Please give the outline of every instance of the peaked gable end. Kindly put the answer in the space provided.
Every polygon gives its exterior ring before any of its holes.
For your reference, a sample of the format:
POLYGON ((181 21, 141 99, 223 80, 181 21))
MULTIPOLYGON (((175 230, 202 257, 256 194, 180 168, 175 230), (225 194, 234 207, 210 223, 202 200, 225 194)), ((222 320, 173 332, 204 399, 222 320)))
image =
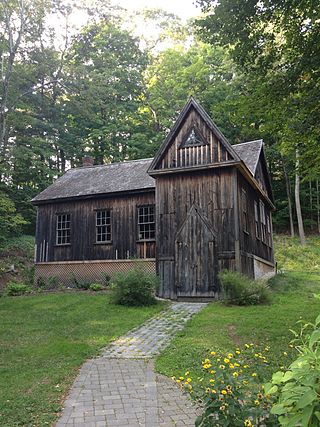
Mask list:
POLYGON ((236 162, 241 160, 230 144, 216 126, 211 119, 198 103, 192 97, 190 99, 180 114, 177 121, 173 127, 153 161, 148 171, 152 176, 153 172, 164 171, 173 171, 177 169, 192 168, 194 167, 199 168, 205 166, 227 162, 236 162))
POLYGON ((274 199, 272 191, 271 181, 270 176, 268 170, 266 159, 264 152, 264 150, 262 149, 257 163, 254 175, 254 177, 258 182, 263 191, 266 193, 271 201, 274 202, 274 199))

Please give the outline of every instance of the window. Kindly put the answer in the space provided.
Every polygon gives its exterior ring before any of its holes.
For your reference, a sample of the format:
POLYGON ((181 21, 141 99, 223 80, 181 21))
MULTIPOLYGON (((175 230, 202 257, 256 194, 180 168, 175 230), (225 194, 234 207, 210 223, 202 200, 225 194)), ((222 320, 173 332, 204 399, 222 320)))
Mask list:
POLYGON ((155 206, 153 205, 144 205, 146 206, 142 206, 138 207, 138 239, 141 240, 147 240, 154 239, 155 237, 155 206))
POLYGON ((96 212, 96 243, 100 243, 109 242, 111 241, 111 211, 109 210, 102 210, 96 212))
POLYGON ((260 239, 260 231, 259 216, 258 205, 257 201, 254 201, 254 205, 255 221, 255 228, 256 238, 259 239, 260 239))
POLYGON ((242 215, 243 219, 243 231, 247 233, 249 232, 248 217, 248 210, 247 206, 248 206, 247 194, 245 189, 242 189, 241 196, 242 215))
POLYGON ((266 241, 266 222, 265 207, 264 203, 260 200, 260 212, 261 230, 261 237, 263 242, 265 243, 266 241))
POLYGON ((62 214, 58 214, 57 217, 56 238, 56 244, 59 245, 65 245, 70 244, 70 214, 66 213, 62 214))
POLYGON ((203 138, 198 130, 194 127, 192 127, 183 139, 181 147, 183 148, 186 147, 193 146, 206 145, 206 144, 203 138))
POLYGON ((266 217, 267 223, 267 243, 271 248, 272 244, 271 227, 270 213, 268 213, 266 217))

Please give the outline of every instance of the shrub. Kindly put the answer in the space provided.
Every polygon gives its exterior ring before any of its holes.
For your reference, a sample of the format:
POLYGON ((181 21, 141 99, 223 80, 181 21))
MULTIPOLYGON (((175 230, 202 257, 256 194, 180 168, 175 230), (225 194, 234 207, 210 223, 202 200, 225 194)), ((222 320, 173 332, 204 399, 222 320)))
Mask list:
POLYGON ((104 274, 104 284, 106 287, 109 286, 111 280, 111 276, 107 274, 104 274))
POLYGON ((211 351, 201 364, 202 370, 201 377, 194 377, 193 372, 187 371, 184 375, 174 379, 180 386, 196 396, 203 410, 202 414, 196 421, 196 427, 232 427, 239 426, 258 427, 267 426, 274 427, 279 425, 275 416, 269 413, 272 405, 272 399, 264 395, 260 381, 262 366, 269 363, 267 358, 268 346, 263 351, 252 344, 245 344, 243 349, 237 348, 231 353, 222 353, 218 351, 211 351))
POLYGON ((33 266, 29 267, 27 267, 22 271, 23 282, 29 286, 32 287, 34 286, 35 274, 35 267, 33 266))
POLYGON ((306 324, 302 326, 300 334, 292 331, 295 335, 294 343, 299 355, 286 371, 279 371, 274 374, 271 383, 265 384, 265 392, 274 395, 277 399, 270 412, 278 416, 280 425, 284 427, 291 426, 311 427, 320 425, 320 403, 319 399, 320 391, 320 314, 314 324, 306 324))
POLYGON ((25 294, 29 292, 30 292, 30 290, 28 286, 24 284, 20 283, 13 282, 9 282, 6 288, 6 294, 9 296, 17 296, 25 294))
POLYGON ((254 305, 267 303, 271 301, 270 291, 267 284, 262 281, 255 281, 248 278, 248 277, 236 272, 226 270, 221 272, 219 276, 221 281, 223 293, 223 299, 226 304, 241 305, 254 305))
POLYGON ((75 288, 82 290, 88 290, 90 287, 90 283, 81 281, 74 275, 72 277, 72 282, 75 288))
POLYGON ((103 290, 104 288, 101 284, 97 283, 93 283, 95 284, 91 284, 89 288, 91 291, 95 291, 94 292, 103 290))
POLYGON ((115 276, 112 281, 112 298, 115 303, 130 306, 142 306, 151 305, 156 303, 155 295, 155 289, 158 283, 158 279, 156 275, 145 273, 141 268, 136 268, 126 273, 120 273, 115 276))

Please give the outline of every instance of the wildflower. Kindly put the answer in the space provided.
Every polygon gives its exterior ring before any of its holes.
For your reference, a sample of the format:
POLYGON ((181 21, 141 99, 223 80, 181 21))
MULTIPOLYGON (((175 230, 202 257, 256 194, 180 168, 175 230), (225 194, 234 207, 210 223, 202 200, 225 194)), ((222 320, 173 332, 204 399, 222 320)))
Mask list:
POLYGON ((234 363, 234 364, 235 367, 239 367, 241 365, 237 363, 234 363))
POLYGON ((215 374, 217 372, 215 370, 211 370, 210 372, 211 374, 215 374))
POLYGON ((212 365, 209 363, 205 364, 203 366, 204 369, 209 369, 212 365))
POLYGON ((226 409, 225 405, 221 405, 219 409, 219 410, 224 411, 226 409))
POLYGON ((243 380, 243 384, 246 385, 248 384, 248 381, 247 380, 243 380))
POLYGON ((176 380, 176 377, 174 376, 170 378, 174 381, 176 380))
POLYGON ((227 391, 223 389, 221 392, 222 395, 226 395, 227 393, 227 391))
POLYGON ((205 392, 206 390, 206 393, 208 393, 212 390, 210 388, 206 388, 205 392))
POLYGON ((259 393, 258 395, 258 399, 261 400, 262 400, 263 396, 262 393, 259 393))
POLYGON ((234 369, 235 365, 231 364, 229 366, 230 369, 234 369))
POLYGON ((252 373, 252 377, 256 377, 258 375, 256 373, 252 373))
POLYGON ((286 356, 289 354, 287 352, 283 352, 283 355, 286 356))
POLYGON ((233 358, 233 354, 231 353, 229 353, 228 356, 229 359, 233 358))
POLYGON ((229 362, 230 364, 230 360, 228 358, 224 358, 224 363, 228 364, 229 362))
POLYGON ((194 387, 190 384, 188 384, 189 390, 192 390, 193 388, 194 387))
POLYGON ((225 365, 221 365, 223 364, 219 365, 219 368, 223 370, 225 369, 225 365))
POLYGON ((179 377, 180 380, 184 380, 184 377, 180 376, 182 377, 179 377))
POLYGON ((215 351, 211 351, 210 353, 213 357, 214 355, 215 357, 216 353, 215 351))
POLYGON ((228 391, 231 391, 232 387, 229 385, 227 385, 226 388, 228 391))
POLYGON ((189 383, 193 380, 189 377, 189 378, 186 379, 186 382, 189 383))
POLYGON ((244 426, 247 427, 253 427, 252 422, 248 419, 247 418, 244 422, 244 426))
POLYGON ((260 401, 259 400, 255 400, 254 402, 258 407, 260 405, 260 401))
POLYGON ((239 374, 237 372, 233 372, 233 374, 232 374, 234 378, 237 378, 239 374))
POLYGON ((216 381, 214 379, 210 379, 209 381, 210 383, 214 383, 216 381))
POLYGON ((249 369, 249 365, 244 365, 243 368, 247 369, 248 367, 249 369))
POLYGON ((250 345, 249 344, 245 344, 245 348, 250 348, 250 345))
POLYGON ((175 381, 178 383, 180 383, 182 381, 178 379, 178 380, 175 381))
POLYGON ((186 373, 185 371, 185 376, 187 376, 191 373, 188 371, 186 373))
POLYGON ((218 392, 214 389, 211 389, 211 391, 214 395, 215 394, 218 392))
POLYGON ((241 354, 241 351, 240 350, 236 350, 236 354, 239 355, 241 354))

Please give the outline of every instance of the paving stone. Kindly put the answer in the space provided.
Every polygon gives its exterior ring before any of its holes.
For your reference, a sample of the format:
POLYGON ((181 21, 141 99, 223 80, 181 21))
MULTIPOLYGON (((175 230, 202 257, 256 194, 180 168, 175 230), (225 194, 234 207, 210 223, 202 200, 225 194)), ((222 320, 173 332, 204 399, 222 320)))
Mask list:
POLYGON ((197 410, 191 401, 172 380, 160 375, 155 375, 153 357, 158 354, 168 345, 174 334, 183 329, 187 320, 206 305, 202 303, 179 303, 171 304, 169 309, 151 319, 141 326, 131 331, 125 336, 118 339, 105 348, 101 356, 86 362, 81 369, 65 403, 65 408, 60 419, 57 423, 56 427, 72 426, 77 427, 85 426, 106 427, 154 427, 193 426, 197 415, 197 410))

